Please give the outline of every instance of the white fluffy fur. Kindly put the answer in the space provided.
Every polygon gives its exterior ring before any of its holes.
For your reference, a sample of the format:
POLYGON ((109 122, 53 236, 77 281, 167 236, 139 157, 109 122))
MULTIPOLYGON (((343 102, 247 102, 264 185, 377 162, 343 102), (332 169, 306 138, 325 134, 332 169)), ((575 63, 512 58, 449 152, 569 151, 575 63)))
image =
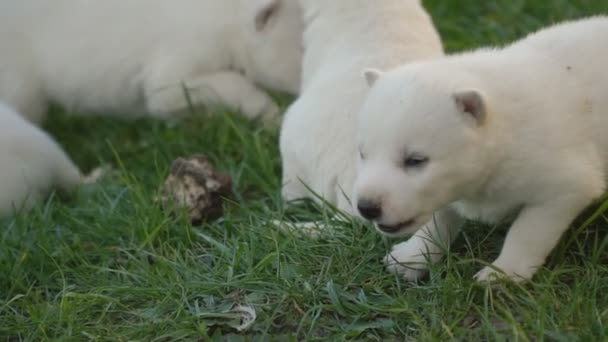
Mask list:
POLYGON ((305 53, 304 57, 301 95, 288 110, 283 124, 280 141, 283 169, 283 198, 288 201, 308 197, 316 198, 307 188, 347 212, 351 213, 350 196, 355 174, 356 153, 355 136, 355 115, 368 89, 360 80, 363 69, 372 66, 387 69, 412 60, 441 56, 443 52, 440 40, 430 18, 418 0, 301 0, 306 26, 304 36, 305 53))
POLYGON ((433 262, 440 260, 443 249, 434 243, 445 244, 456 235, 448 233, 459 228, 464 218, 496 223, 511 213, 518 214, 508 233, 502 251, 491 267, 486 267, 475 276, 480 280, 488 280, 499 274, 515 280, 530 279, 577 215, 604 191, 608 159, 608 70, 604 57, 608 54, 608 18, 598 17, 547 28, 503 49, 484 49, 435 61, 407 65, 382 75, 374 86, 360 114, 358 137, 363 157, 360 163, 356 185, 356 198, 377 203, 382 209, 381 215, 375 220, 381 230, 392 230, 391 237, 416 232, 410 240, 396 246, 387 259, 390 269, 403 274, 409 279, 417 278, 428 267, 426 256, 433 262), (404 166, 404 160, 411 158, 429 157, 428 161, 416 166, 404 166), (437 211, 436 220, 430 218, 437 211))
POLYGON ((48 102, 57 102, 71 110, 137 115, 144 112, 157 117, 166 117, 188 106, 182 85, 187 87, 195 104, 224 105, 252 118, 264 115, 271 120, 279 112, 276 104, 258 85, 277 90, 298 92, 301 64, 301 13, 295 0, 55 0, 0 1, 0 99, 12 106, 33 122, 40 122, 44 117, 48 102))
POLYGON ((7 106, 0 103, 0 216, 10 215, 15 210, 30 208, 34 204, 40 199, 54 189, 69 191, 83 181, 79 170, 70 160, 58 145, 45 133, 25 120, 18 114, 7 106))

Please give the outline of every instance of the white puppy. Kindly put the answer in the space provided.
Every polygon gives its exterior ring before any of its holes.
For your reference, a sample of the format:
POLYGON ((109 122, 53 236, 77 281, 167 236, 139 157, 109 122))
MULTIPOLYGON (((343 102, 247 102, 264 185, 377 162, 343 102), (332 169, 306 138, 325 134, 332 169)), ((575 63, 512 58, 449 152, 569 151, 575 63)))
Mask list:
POLYGON ((289 107, 284 120, 280 140, 283 170, 283 198, 288 201, 308 197, 317 198, 307 188, 348 213, 352 213, 350 199, 356 166, 355 116, 368 89, 360 82, 361 72, 370 65, 388 69, 401 63, 419 59, 442 56, 443 52, 441 42, 430 18, 418 0, 300 0, 305 18, 303 77, 301 96, 289 107))
POLYGON ((144 112, 157 117, 166 117, 188 106, 184 90, 188 88, 190 100, 196 104, 223 105, 243 112, 247 117, 274 120, 279 108, 259 86, 296 93, 300 86, 302 16, 296 0, 83 0, 17 0, 0 2, 0 99, 15 108, 33 122, 39 122, 45 117, 47 102, 56 102, 72 110, 138 115, 144 112))
POLYGON ((7 106, 0 103, 0 216, 8 215, 17 210, 29 208, 54 189, 69 191, 83 181, 80 171, 70 160, 58 145, 45 133, 25 120, 18 114, 7 106))
POLYGON ((423 274, 428 262, 441 259, 441 244, 454 237, 448 230, 460 228, 462 217, 494 223, 512 213, 517 216, 509 231, 499 257, 475 276, 480 280, 488 280, 499 274, 515 280, 530 279, 577 215, 604 191, 608 159, 608 72, 605 59, 608 54, 608 18, 598 17, 547 28, 503 49, 495 50, 484 49, 431 62, 407 65, 385 74, 371 71, 366 74, 370 84, 379 77, 360 114, 358 140, 362 155, 356 183, 357 204, 362 215, 376 222, 378 229, 390 236, 416 233, 409 241, 396 246, 387 259, 390 269, 413 279, 423 274))

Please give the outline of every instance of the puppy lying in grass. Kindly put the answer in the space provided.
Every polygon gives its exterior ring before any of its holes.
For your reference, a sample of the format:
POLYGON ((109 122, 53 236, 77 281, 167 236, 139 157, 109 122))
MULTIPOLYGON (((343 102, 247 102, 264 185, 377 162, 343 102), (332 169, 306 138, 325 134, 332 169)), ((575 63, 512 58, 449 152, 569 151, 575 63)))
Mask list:
POLYGON ((280 139, 280 148, 283 168, 282 195, 286 201, 307 198, 319 199, 316 194, 345 212, 352 213, 350 202, 351 191, 355 176, 356 154, 357 148, 355 139, 356 123, 355 116, 368 90, 360 80, 361 74, 365 68, 376 65, 386 70, 405 62, 442 56, 443 50, 439 37, 430 18, 418 0, 300 0, 304 16, 305 25, 304 42, 305 50, 302 80, 301 95, 288 109, 283 124, 280 139))
POLYGON ((87 181, 81 174, 79 170, 66 155, 60 147, 46 134, 23 118, 16 112, 3 104, 0 105, 0 217, 12 214, 16 210, 31 208, 36 202, 53 190, 68 191, 80 184, 87 181))
POLYGON ((249 118, 261 118, 267 122, 276 122, 279 110, 276 104, 260 87, 294 93, 298 91, 301 65, 301 14, 295 0, 118 0, 89 1, 75 0, 20 0, 0 2, 0 45, 2 49, 0 60, 0 100, 15 108, 32 122, 38 123, 43 120, 49 102, 57 102, 72 111, 87 111, 125 115, 147 114, 155 117, 166 118, 188 107, 189 103, 208 105, 221 105, 241 112, 249 118), (186 89, 190 98, 185 97, 186 89))
POLYGON ((428 262, 438 262, 442 256, 441 244, 452 241, 464 218, 494 223, 511 213, 518 214, 509 231, 500 254, 490 267, 483 268, 475 277, 482 282, 501 275, 516 281, 531 279, 576 216, 605 190, 608 159, 608 73, 605 57, 608 53, 608 17, 598 17, 550 27, 502 49, 484 49, 437 60, 406 65, 387 73, 367 71, 367 79, 372 89, 359 115, 358 143, 360 154, 355 193, 355 205, 362 216, 375 222, 380 232, 393 237, 414 234, 408 241, 397 245, 386 259, 389 269, 414 280, 426 273, 428 262))

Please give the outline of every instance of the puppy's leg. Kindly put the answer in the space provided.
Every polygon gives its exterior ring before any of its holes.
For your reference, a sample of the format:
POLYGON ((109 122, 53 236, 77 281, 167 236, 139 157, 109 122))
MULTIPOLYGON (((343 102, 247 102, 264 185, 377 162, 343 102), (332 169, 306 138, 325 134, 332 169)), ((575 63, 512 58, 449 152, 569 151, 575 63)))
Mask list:
POLYGON ((416 281, 425 276, 428 271, 429 263, 435 263, 439 261, 443 258, 444 252, 457 235, 464 221, 462 217, 452 209, 446 208, 436 212, 433 218, 424 227, 420 229, 408 240, 402 243, 395 245, 392 250, 385 258, 385 262, 389 271, 402 275, 407 281, 416 281))
MULTIPOLYGON (((80 171, 68 157, 58 144, 48 135, 21 118, 14 118, 18 120, 3 118, 6 126, 1 127, 6 130, 14 129, 20 134, 11 136, 11 143, 0 152, 0 161, 2 165, 0 172, 0 216, 10 214, 16 209, 29 209, 52 191, 57 190, 61 194, 70 191, 79 184, 81 177, 80 171)), ((19 115, 11 112, 0 112, 0 115, 19 115)))
POLYGON ((265 125, 276 126, 280 123, 279 109, 271 97, 242 75, 232 71, 225 71, 194 77, 185 77, 182 82, 156 80, 145 87, 146 102, 148 111, 153 115, 159 117, 166 117, 177 111, 188 108, 189 101, 195 105, 224 106, 229 109, 242 112, 247 117, 251 119, 261 119, 265 125))
POLYGON ((501 252, 499 256, 490 267, 483 268, 475 277, 478 281, 487 281, 495 278, 506 277, 517 282, 531 279, 539 267, 543 265, 547 257, 558 242, 562 235, 568 228, 577 215, 591 202, 593 196, 567 195, 542 204, 524 208, 509 230, 501 252))
POLYGON ((97 169, 87 176, 83 175, 80 170, 59 146, 55 146, 54 149, 55 156, 54 163, 55 161, 56 183, 56 187, 63 192, 69 192, 81 185, 93 183, 102 176, 100 169, 97 169))
MULTIPOLYGON (((332 227, 336 224, 342 224, 350 222, 351 217, 356 215, 353 211, 350 201, 342 192, 333 196, 337 199, 336 208, 340 211, 327 221, 299 222, 292 223, 277 221, 273 221, 274 225, 281 230, 300 233, 313 238, 317 238, 323 234, 331 231, 332 227)), ((318 202, 323 203, 321 199, 311 192, 304 184, 300 178, 296 182, 283 184, 282 195, 283 199, 287 204, 291 201, 308 197, 318 202)), ((289 179, 285 171, 282 179, 289 179)), ((296 174, 292 173, 287 172, 287 174, 296 174)), ((332 201, 325 198, 325 200, 332 201)))
POLYGON ((297 169, 294 165, 295 163, 290 161, 290 158, 283 156, 282 165, 283 170, 282 175, 282 181, 281 194, 283 202, 288 202, 306 198, 310 196, 310 192, 304 184, 302 179, 300 178, 295 170, 297 169))

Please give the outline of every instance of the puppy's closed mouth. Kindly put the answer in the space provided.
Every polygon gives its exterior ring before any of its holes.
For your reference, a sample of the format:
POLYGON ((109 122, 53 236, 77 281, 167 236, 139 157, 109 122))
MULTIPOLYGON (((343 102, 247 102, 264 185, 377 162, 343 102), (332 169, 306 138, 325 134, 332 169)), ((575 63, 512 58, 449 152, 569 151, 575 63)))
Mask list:
POLYGON ((377 226, 381 231, 385 233, 392 234, 398 233, 406 229, 410 228, 416 223, 416 219, 414 218, 407 221, 400 223, 396 225, 389 225, 377 224, 377 226))

